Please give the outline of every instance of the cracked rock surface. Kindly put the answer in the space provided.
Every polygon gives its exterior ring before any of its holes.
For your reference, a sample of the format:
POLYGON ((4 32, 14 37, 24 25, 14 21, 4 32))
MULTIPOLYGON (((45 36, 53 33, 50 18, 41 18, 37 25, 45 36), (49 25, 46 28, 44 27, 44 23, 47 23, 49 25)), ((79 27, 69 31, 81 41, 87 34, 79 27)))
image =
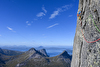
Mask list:
POLYGON ((76 31, 74 39, 73 51, 73 55, 72 60, 71 67, 100 67, 100 40, 97 41, 92 43, 87 43, 85 40, 85 39, 90 42, 94 41, 100 38, 100 30, 99 32, 100 28, 100 0, 79 0, 79 6, 77 14, 80 10, 81 12, 80 17, 81 15, 81 20, 79 20, 78 16, 77 19, 77 24, 76 31), (83 36, 81 30, 83 31, 84 37, 83 36), (81 24, 82 21, 82 26, 81 24))

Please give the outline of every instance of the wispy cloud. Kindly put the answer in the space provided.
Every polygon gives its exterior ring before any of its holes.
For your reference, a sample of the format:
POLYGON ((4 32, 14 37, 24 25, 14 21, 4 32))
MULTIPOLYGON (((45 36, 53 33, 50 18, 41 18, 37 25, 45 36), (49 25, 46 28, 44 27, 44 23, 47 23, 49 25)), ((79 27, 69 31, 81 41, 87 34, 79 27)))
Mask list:
POLYGON ((1 34, 0 36, 2 36, 1 34))
POLYGON ((43 5, 42 9, 46 14, 47 12, 47 11, 43 5))
POLYGON ((9 27, 7 27, 8 29, 12 31, 13 29, 9 27))
POLYGON ((72 17, 74 15, 70 15, 67 17, 72 17))
POLYGON ((62 11, 65 11, 71 8, 72 6, 72 4, 68 5, 62 6, 62 11))
POLYGON ((41 12, 36 15, 37 17, 41 17, 45 15, 45 13, 41 12))
POLYGON ((11 28, 7 26, 8 29, 13 32, 17 32, 15 31, 11 28))
MULTIPOLYGON (((25 27, 31 26, 31 23, 28 22, 30 21, 26 21, 27 26, 25 27)), ((33 21, 32 22, 33 24, 33 21)))
POLYGON ((62 7, 57 9, 57 10, 52 13, 54 14, 50 14, 52 15, 48 18, 50 19, 53 19, 54 18, 58 15, 59 15, 60 12, 63 12, 67 10, 73 6, 71 5, 64 5, 66 6, 62 6, 62 7))
POLYGON ((46 28, 51 28, 57 25, 60 25, 57 23, 55 24, 54 24, 46 28))
POLYGON ((47 11, 43 5, 42 10, 45 12, 41 12, 36 15, 37 17, 41 17, 46 15, 47 11))
POLYGON ((27 24, 29 26, 32 24, 29 24, 31 23, 27 24))
POLYGON ((52 15, 48 18, 51 19, 56 18, 54 17, 58 15, 60 11, 58 9, 56 12, 55 10, 53 14, 50 14, 52 15))
POLYGON ((29 21, 26 21, 27 24, 29 21))

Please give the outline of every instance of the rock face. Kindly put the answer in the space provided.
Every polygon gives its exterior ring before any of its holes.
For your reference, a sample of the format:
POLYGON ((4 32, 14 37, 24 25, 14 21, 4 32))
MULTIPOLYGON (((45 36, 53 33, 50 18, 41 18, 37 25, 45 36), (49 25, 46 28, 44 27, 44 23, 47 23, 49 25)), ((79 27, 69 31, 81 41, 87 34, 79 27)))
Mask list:
POLYGON ((100 67, 100 39, 99 41, 100 35, 100 0, 79 0, 79 4, 78 13, 81 11, 80 15, 79 13, 80 17, 77 18, 77 25, 76 32, 74 40, 73 51, 73 55, 72 60, 71 67, 100 67))
POLYGON ((43 54, 47 57, 49 57, 47 54, 45 49, 42 49, 38 51, 43 54))

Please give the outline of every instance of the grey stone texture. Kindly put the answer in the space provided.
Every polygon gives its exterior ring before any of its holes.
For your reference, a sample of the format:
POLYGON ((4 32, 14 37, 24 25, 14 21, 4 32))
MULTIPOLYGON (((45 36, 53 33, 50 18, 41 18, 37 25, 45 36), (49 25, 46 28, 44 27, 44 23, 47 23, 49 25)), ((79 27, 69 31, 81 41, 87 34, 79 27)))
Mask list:
POLYGON ((80 10, 81 12, 81 20, 79 20, 78 16, 77 19, 77 24, 76 31, 74 39, 73 50, 73 55, 71 65, 71 67, 100 67, 100 40, 96 42, 92 43, 87 43, 84 38, 84 37, 85 37, 87 41, 92 42, 90 41, 94 41, 100 38, 100 32, 96 29, 98 28, 100 31, 100 0, 79 0, 79 6, 77 14, 80 10), (84 36, 83 38, 83 36, 81 30, 83 30, 84 36), (82 25, 81 27, 81 23, 82 21, 82 25), (94 24, 95 22, 95 26, 94 24), (97 25, 97 28, 96 27, 97 25))

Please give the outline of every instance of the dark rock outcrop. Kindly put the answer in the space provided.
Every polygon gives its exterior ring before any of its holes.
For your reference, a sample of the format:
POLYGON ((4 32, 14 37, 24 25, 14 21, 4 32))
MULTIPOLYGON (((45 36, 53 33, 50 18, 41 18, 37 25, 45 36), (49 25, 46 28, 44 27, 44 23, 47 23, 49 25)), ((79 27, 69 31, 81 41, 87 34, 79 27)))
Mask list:
POLYGON ((45 49, 42 49, 38 51, 43 54, 47 57, 49 57, 47 54, 45 49))
POLYGON ((99 41, 100 35, 100 0, 79 0, 79 5, 78 12, 82 11, 81 12, 80 15, 77 20, 77 25, 76 32, 74 40, 73 51, 73 55, 72 60, 71 67, 100 67, 100 39, 99 41))
POLYGON ((66 52, 68 51, 63 51, 59 56, 59 58, 71 59, 70 60, 73 58, 66 52))
POLYGON ((32 57, 40 56, 44 57, 48 57, 48 56, 45 49, 37 50, 35 48, 31 48, 31 50, 30 48, 28 52, 33 53, 31 56, 32 57))
POLYGON ((3 54, 5 53, 3 51, 0 47, 0 53, 3 54))
POLYGON ((5 62, 2 57, 4 57, 0 52, 0 67, 3 67, 5 63, 5 62))

